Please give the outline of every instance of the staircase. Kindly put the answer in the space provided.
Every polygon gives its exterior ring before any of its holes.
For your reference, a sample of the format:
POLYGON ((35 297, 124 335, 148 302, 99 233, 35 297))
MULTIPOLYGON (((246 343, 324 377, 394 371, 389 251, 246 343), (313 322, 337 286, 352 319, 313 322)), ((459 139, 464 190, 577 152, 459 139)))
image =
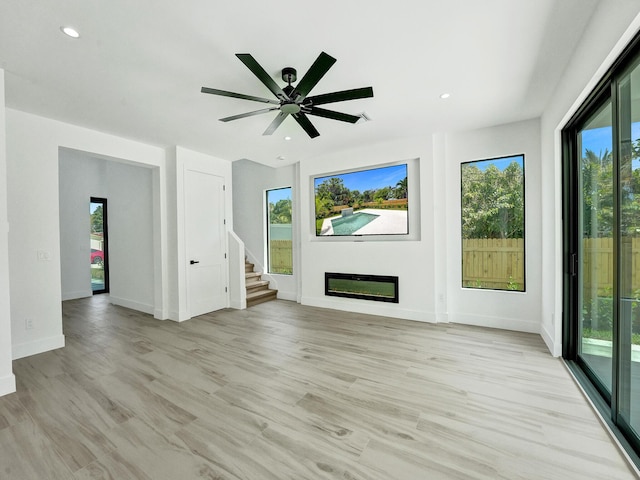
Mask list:
POLYGON ((245 259, 245 273, 246 295, 246 304, 247 308, 268 301, 276 299, 277 294, 277 290, 269 289, 269 282, 261 278, 262 273, 254 272, 254 264, 250 263, 245 259))

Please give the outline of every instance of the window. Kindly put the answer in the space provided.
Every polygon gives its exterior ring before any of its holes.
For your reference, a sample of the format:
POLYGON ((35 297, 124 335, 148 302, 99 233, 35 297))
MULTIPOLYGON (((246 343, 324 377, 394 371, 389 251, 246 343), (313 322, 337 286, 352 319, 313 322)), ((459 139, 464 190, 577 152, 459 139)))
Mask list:
POLYGON ((491 289, 525 292, 525 284, 524 155, 513 156, 461 163, 462 274, 462 287, 469 288, 491 289))
POLYGON ((292 187, 288 187, 270 190, 267 190, 266 195, 267 215, 267 258, 268 272, 274 274, 282 274, 291 275, 293 271, 292 226, 292 201, 291 197, 292 187))

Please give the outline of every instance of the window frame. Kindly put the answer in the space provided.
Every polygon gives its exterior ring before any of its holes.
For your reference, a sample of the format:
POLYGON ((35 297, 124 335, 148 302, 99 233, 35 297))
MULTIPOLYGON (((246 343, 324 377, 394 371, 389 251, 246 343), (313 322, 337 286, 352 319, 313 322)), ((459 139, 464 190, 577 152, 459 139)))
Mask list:
POLYGON ((526 251, 527 253, 526 203, 526 153, 515 153, 513 154, 479 159, 462 162, 460 164, 460 248, 461 255, 460 262, 460 269, 461 275, 460 280, 462 289, 486 291, 492 291, 514 293, 519 294, 526 293, 527 281, 527 258, 526 251), (522 229, 523 233, 522 237, 523 243, 522 272, 522 289, 498 288, 490 288, 471 286, 465 285, 464 278, 464 250, 463 215, 464 196, 463 185, 463 168, 471 164, 483 162, 493 162, 513 158, 520 157, 522 162, 522 229))
POLYGON ((265 221, 264 219, 265 236, 264 234, 265 242, 265 270, 268 275, 282 275, 291 276, 294 274, 293 263, 293 186, 284 186, 282 187, 278 187, 265 189, 264 197, 265 201, 264 209, 265 221), (273 272, 271 266, 271 229, 270 227, 271 213, 269 209, 269 193, 280 190, 290 190, 291 212, 291 273, 273 272))

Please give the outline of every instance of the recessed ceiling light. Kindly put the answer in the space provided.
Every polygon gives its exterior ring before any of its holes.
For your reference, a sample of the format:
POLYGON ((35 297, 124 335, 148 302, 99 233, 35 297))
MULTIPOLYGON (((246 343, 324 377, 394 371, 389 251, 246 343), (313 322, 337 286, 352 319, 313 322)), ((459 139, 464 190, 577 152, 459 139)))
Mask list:
POLYGON ((440 96, 441 99, 446 99, 450 97, 450 94, 448 93, 442 93, 440 96))
POLYGON ((279 156, 278 157, 277 155, 276 160, 282 161, 286 159, 286 157, 281 155, 279 156))
POLYGON ((288 141, 292 139, 293 138, 289 136, 285 136, 284 139, 284 140, 288 141))
POLYGON ((64 34, 72 38, 79 38, 80 35, 77 30, 72 27, 67 26, 63 26, 59 28, 64 34))

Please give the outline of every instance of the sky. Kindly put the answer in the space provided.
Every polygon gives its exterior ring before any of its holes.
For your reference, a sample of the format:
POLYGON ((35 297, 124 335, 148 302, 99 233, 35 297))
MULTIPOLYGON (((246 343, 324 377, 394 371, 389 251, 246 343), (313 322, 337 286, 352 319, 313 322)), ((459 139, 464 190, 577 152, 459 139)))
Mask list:
MULTIPOLYGON (((584 150, 588 148, 598 155, 606 149, 611 152, 612 148, 612 128, 611 126, 582 130, 583 157, 584 155, 584 150)), ((631 132, 631 137, 634 141, 640 138, 640 122, 632 123, 631 132)))
POLYGON ((272 190, 268 190, 268 202, 275 205, 279 200, 284 199, 291 199, 291 191, 292 191, 290 187, 283 188, 272 190))
MULTIPOLYGON (((605 150, 612 151, 612 145, 613 141, 612 136, 612 127, 609 126, 591 129, 582 130, 582 155, 584 158, 586 149, 593 151, 596 155, 600 156, 605 150)), ((631 138, 634 141, 640 138, 640 122, 632 123, 631 132, 631 138)), ((633 168, 635 169, 640 168, 640 159, 633 160, 633 168)))
POLYGON ((494 159, 490 159, 478 161, 470 162, 463 163, 463 165, 472 165, 476 167, 481 171, 485 171, 489 166, 494 165, 501 171, 502 171, 512 163, 515 161, 521 165, 522 167, 524 163, 524 159, 523 155, 516 155, 514 156, 494 159))
POLYGON ((396 165, 347 173, 328 176, 314 179, 314 189, 326 179, 334 176, 342 179, 345 187, 351 190, 359 190, 361 193, 367 190, 374 190, 388 186, 395 187, 397 183, 407 177, 407 164, 396 165))

